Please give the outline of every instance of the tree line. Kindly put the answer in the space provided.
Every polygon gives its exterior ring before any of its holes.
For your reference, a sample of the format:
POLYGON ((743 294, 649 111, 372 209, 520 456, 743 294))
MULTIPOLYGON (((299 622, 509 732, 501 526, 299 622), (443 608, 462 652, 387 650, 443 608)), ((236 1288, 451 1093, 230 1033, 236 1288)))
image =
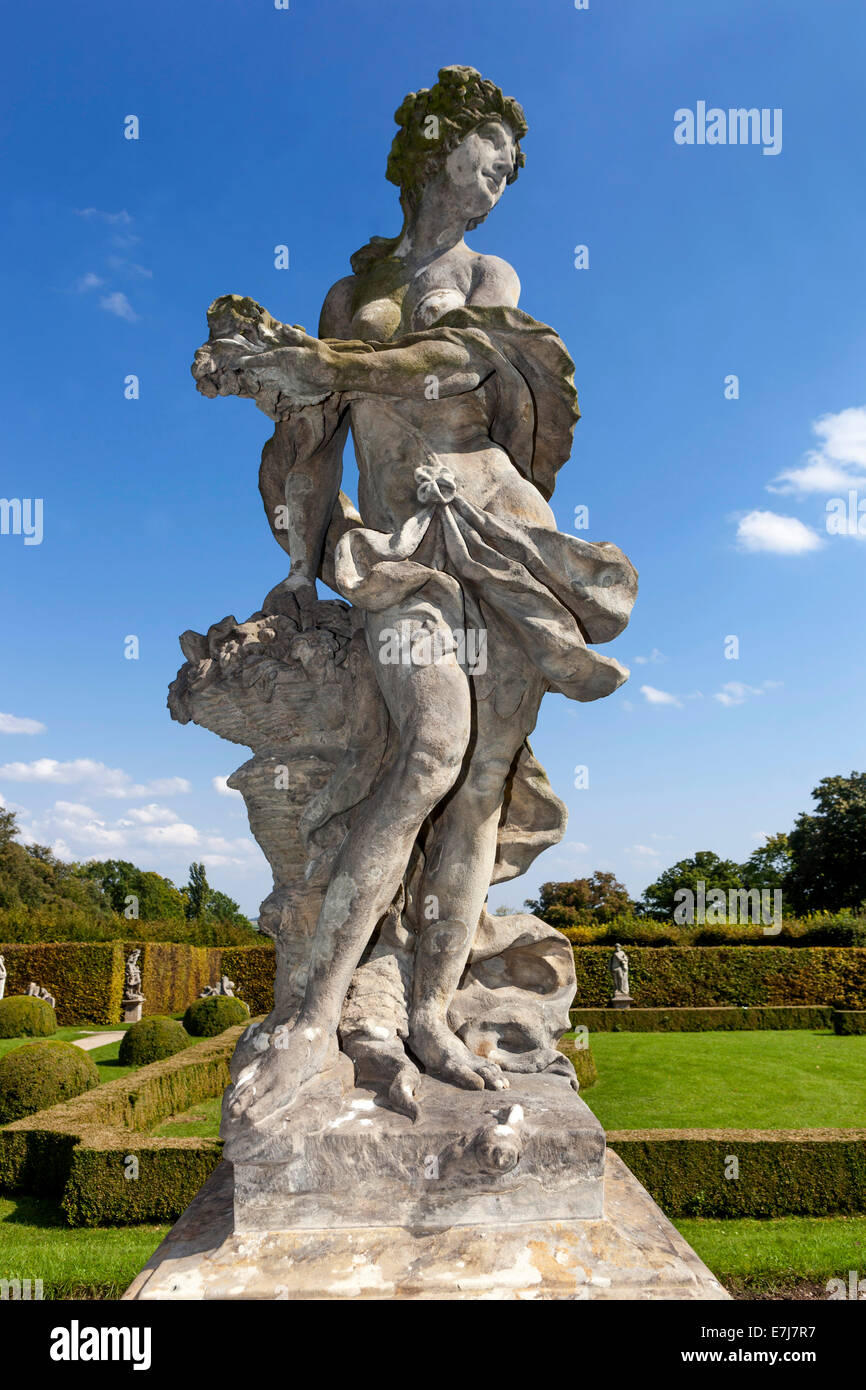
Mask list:
POLYGON ((797 916, 820 912, 866 912, 866 773, 851 772, 850 776, 825 777, 813 791, 815 810, 799 814, 791 831, 773 834, 741 864, 705 849, 665 869, 636 902, 612 872, 597 871, 588 877, 542 884, 537 898, 525 901, 526 908, 557 927, 610 922, 620 917, 635 916, 664 921, 673 919, 677 890, 688 889, 696 893, 701 881, 707 893, 712 889, 781 890, 784 915, 797 916))
POLYGON ((19 916, 54 911, 61 919, 66 911, 79 909, 91 915, 97 923, 123 922, 128 935, 135 921, 229 926, 250 929, 251 923, 232 898, 209 884, 203 862, 190 864, 188 883, 178 888, 172 880, 153 871, 144 870, 129 861, 116 859, 69 862, 60 860, 48 846, 20 842, 15 812, 0 808, 0 910, 19 916))

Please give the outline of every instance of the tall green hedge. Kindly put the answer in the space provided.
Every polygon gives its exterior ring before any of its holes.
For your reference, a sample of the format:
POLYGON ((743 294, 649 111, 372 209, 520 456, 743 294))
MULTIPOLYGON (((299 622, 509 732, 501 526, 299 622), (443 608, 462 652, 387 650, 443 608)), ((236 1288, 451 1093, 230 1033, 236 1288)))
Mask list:
MULTIPOLYGON (((636 1006, 654 1008, 732 1005, 745 1006, 827 1005, 856 1010, 866 1008, 866 948, 862 947, 632 947, 628 948, 631 993, 636 1006)), ((609 1003, 613 986, 607 969, 611 952, 608 947, 574 947, 577 982, 575 1008, 604 1007, 609 1003)))
POLYGON ((683 1131, 627 1131, 607 1133, 608 1144, 623 1160, 669 1217, 776 1217, 786 1215, 818 1216, 866 1212, 866 1130, 852 1131, 813 1130, 793 1131, 683 1131))
POLYGON ((139 964, 142 974, 142 991, 146 1000, 143 1011, 147 1015, 169 1015, 183 1012, 192 1000, 199 996, 205 986, 216 981, 220 974, 220 948, 200 947, 179 943, 128 940, 122 944, 125 954, 138 947, 142 952, 139 964))
POLYGON ((272 943, 258 946, 234 947, 221 948, 221 974, 225 974, 236 983, 235 995, 248 1005, 251 1015, 268 1014, 274 1006, 275 952, 272 943))
POLYGON ((56 998, 55 1010, 59 1026, 83 1023, 110 1024, 119 1022, 124 976, 124 956, 120 942, 55 943, 0 945, 8 972, 6 996, 25 994, 31 979, 45 988, 56 998))

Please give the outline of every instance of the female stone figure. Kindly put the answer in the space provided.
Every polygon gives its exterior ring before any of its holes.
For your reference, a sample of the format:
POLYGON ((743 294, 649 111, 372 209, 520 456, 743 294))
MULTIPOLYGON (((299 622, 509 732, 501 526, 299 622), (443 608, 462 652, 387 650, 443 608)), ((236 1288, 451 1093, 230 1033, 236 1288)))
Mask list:
POLYGON ((577 410, 572 361, 554 332, 518 309, 519 281, 510 264, 470 250, 463 236, 487 217, 524 162, 520 141, 527 129, 521 106, 469 67, 448 67, 431 90, 408 95, 395 116, 399 126, 386 173, 400 188, 404 227, 395 239, 375 238, 352 258, 353 274, 333 285, 324 302, 317 338, 277 322, 250 300, 227 296, 210 310, 211 339, 197 354, 193 372, 203 394, 249 396, 278 423, 273 453, 263 461, 261 485, 274 533, 291 555, 291 572, 283 587, 311 615, 323 564, 330 583, 366 615, 366 635, 378 683, 399 738, 398 754, 340 848, 318 921, 301 1014, 265 1037, 251 1033, 233 1064, 235 1110, 259 1122, 290 1102, 301 1084, 320 1070, 333 1043, 351 977, 374 930, 397 898, 419 831, 428 826, 423 878, 412 925, 417 939, 407 1045, 427 1073, 461 1087, 503 1089, 508 1083, 501 1064, 472 1052, 449 1027, 448 1009, 462 976, 491 879, 506 782, 549 688, 583 701, 608 695, 628 677, 623 667, 586 645, 611 639, 625 626, 636 593, 635 571, 617 547, 559 534, 548 502, 557 469, 568 459, 577 410), (359 467, 359 516, 339 494, 342 448, 350 426, 359 467))

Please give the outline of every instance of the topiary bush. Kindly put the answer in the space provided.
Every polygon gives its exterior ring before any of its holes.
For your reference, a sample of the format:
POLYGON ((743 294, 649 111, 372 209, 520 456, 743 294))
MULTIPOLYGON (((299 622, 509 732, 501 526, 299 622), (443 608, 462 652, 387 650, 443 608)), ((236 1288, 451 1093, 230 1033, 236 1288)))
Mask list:
POLYGON ((239 999, 227 996, 214 996, 195 1000, 187 1009, 183 1021, 186 1031, 194 1036, 203 1037, 215 1036, 228 1028, 245 1022, 250 1015, 249 1007, 239 999))
POLYGON ((57 1019, 53 1008, 44 1000, 33 996, 21 995, 0 1000, 0 1039, 30 1036, 37 1037, 49 1037, 57 1031, 57 1019))
POLYGON ((57 1040, 30 1044, 12 1050, 0 1059, 0 1124, 5 1124, 59 1103, 98 1086, 99 1077, 96 1065, 87 1052, 69 1043, 57 1040))
POLYGON ((184 1049, 190 1045, 190 1037, 180 1022, 168 1017, 155 1016, 144 1018, 130 1027, 121 1041, 117 1058, 123 1066, 144 1066, 171 1056, 184 1049))

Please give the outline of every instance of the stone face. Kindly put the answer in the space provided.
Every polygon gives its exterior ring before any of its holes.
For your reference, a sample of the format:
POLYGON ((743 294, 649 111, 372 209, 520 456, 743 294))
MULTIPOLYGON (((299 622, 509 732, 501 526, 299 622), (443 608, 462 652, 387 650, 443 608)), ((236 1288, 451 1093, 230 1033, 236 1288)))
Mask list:
POLYGON ((232 1205, 233 1177, 228 1162, 219 1167, 124 1295, 127 1300, 271 1299, 282 1300, 570 1300, 727 1300, 729 1296, 615 1154, 608 1152, 605 1166, 606 1212, 602 1218, 460 1225, 444 1228, 390 1226, 265 1232, 235 1232, 232 1205))

